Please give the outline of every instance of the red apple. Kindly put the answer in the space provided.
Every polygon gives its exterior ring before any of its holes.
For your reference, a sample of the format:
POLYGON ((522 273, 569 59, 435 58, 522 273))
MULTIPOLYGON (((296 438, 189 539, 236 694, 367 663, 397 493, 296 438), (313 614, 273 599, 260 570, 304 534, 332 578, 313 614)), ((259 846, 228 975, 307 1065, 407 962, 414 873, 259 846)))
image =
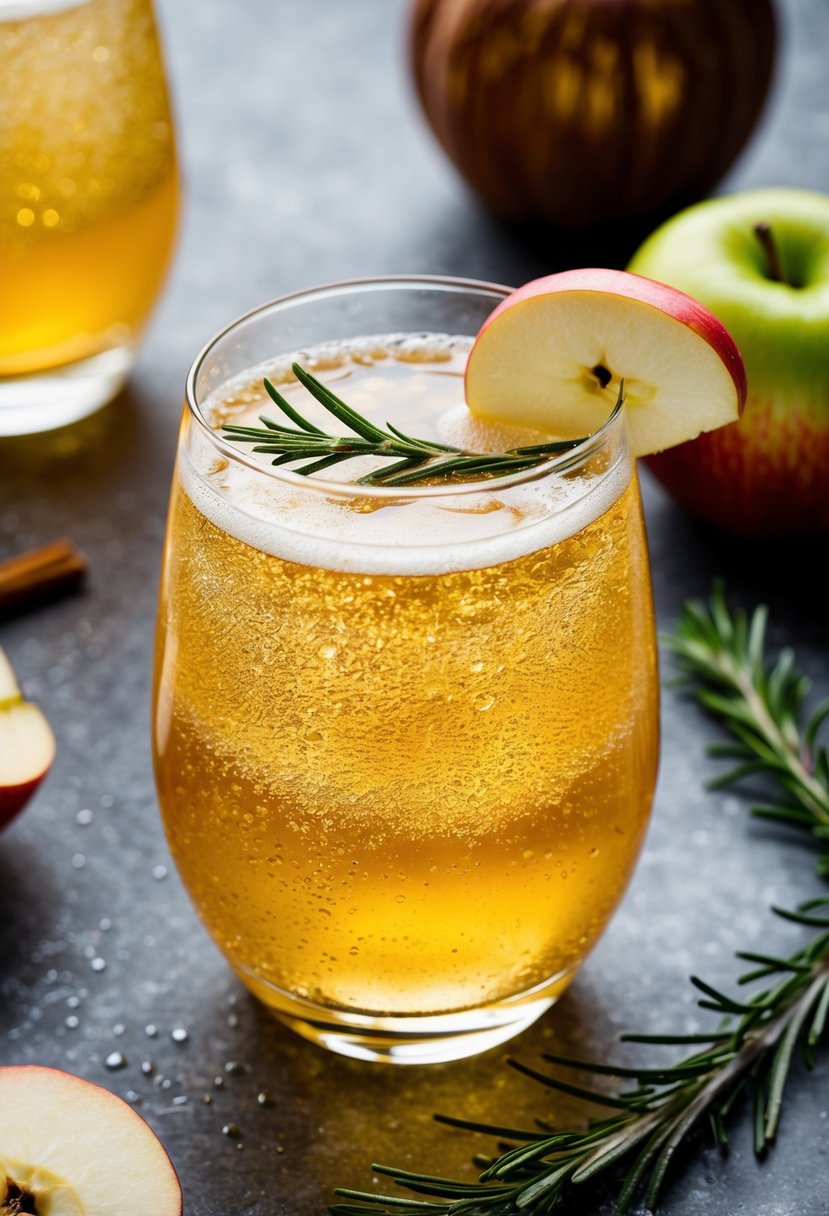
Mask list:
POLYGON ((0 1213, 50 1213, 65 1216, 182 1216, 182 1197, 177 1175, 160 1141, 136 1111, 107 1090, 62 1071, 38 1066, 0 1067, 0 1213))
POLYGON ((499 213, 518 220, 537 220, 568 229, 648 219, 652 222, 708 194, 742 149, 760 115, 771 77, 777 36, 773 0, 415 0, 412 7, 411 54, 416 88, 427 119, 447 154, 472 187, 499 213))
POLYGON ((4 653, 0 649, 0 830, 24 807, 51 766, 55 752, 55 740, 49 725, 38 706, 24 701, 13 671, 4 653))
POLYGON ((554 274, 526 284, 502 301, 481 328, 470 353, 466 373, 466 401, 473 415, 517 423, 561 437, 585 436, 597 429, 609 414, 624 380, 625 409, 632 452, 637 456, 667 448, 736 420, 746 398, 746 379, 742 359, 731 337, 717 318, 687 294, 628 272, 592 268, 554 274))

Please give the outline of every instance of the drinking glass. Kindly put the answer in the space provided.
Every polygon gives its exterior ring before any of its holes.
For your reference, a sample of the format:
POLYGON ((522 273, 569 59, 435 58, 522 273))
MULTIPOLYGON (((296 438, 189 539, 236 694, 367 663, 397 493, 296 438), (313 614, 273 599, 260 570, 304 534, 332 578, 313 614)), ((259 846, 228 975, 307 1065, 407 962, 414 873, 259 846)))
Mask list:
POLYGON ((170 257, 176 223, 179 192, 171 117, 151 0, 0 0, 0 436, 31 433, 71 423, 100 407, 118 392, 133 364, 138 337, 162 285, 170 257))
POLYGON ((159 612, 153 726, 157 783, 166 830, 177 866, 204 923, 244 983, 296 1031, 333 1050, 366 1059, 407 1063, 458 1058, 501 1043, 537 1018, 565 988, 601 932, 627 885, 647 823, 657 762, 657 677, 647 553, 637 483, 622 414, 613 415, 593 437, 535 470, 484 481, 393 489, 299 475, 222 439, 215 424, 259 407, 263 374, 291 392, 290 355, 331 383, 350 405, 417 436, 429 425, 465 425, 461 370, 472 337, 508 289, 481 283, 427 277, 355 281, 295 294, 244 316, 207 345, 191 368, 170 507, 159 612))

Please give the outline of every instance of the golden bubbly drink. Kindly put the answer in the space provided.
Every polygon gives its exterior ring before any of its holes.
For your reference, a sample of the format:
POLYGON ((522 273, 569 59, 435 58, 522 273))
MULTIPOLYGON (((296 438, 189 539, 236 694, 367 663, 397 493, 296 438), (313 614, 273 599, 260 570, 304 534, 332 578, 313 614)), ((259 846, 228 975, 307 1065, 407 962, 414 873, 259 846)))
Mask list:
POLYGON ((0 378, 38 372, 132 345, 160 289, 170 256, 178 203, 178 188, 172 129, 151 0, 92 0, 71 4, 57 0, 19 0, 0 6, 0 378))
MULTIPOLYGON (((154 730, 160 800, 176 864, 207 927, 246 983, 302 1031, 321 1039, 346 1010, 383 1032, 399 1017, 428 1028, 472 1010, 524 1009, 530 1021, 568 981, 604 927, 627 883, 641 843, 652 797, 657 755, 655 654, 646 549, 636 477, 624 452, 601 449, 560 474, 431 490, 422 496, 313 485, 255 469, 222 456, 187 421, 172 496, 160 612, 154 730)), ((380 339, 303 355, 303 361, 361 413, 415 434, 504 446, 505 436, 468 418, 461 375, 469 342, 437 338, 410 342, 380 339)), ((266 411, 260 382, 251 377, 212 401, 212 420, 247 421, 266 411)), ((284 393, 321 426, 300 386, 285 384, 284 393)), ((340 478, 365 471, 345 464, 340 478)))

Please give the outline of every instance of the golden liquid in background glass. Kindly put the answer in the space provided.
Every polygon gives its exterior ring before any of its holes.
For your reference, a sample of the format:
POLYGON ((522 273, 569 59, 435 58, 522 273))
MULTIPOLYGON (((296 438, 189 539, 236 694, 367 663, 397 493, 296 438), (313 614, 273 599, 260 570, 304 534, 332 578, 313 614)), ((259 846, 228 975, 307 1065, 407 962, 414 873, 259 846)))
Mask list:
POLYGON ((104 350, 131 344, 159 293, 170 256, 178 204, 178 187, 172 129, 157 37, 150 0, 91 0, 66 9, 40 0, 31 5, 31 16, 8 20, 0 7, 0 376, 29 373, 92 356, 104 350))
MULTIPOLYGON (((173 854, 196 906, 216 941, 260 997, 278 1003, 269 985, 323 1005, 380 1013, 430 1013, 475 1007, 528 990, 576 967, 598 936, 629 879, 650 809, 656 763, 656 673, 646 549, 635 478, 606 511, 557 544, 493 567, 424 576, 351 573, 285 561, 239 540, 200 512, 177 477, 173 490, 160 611, 155 742, 160 799, 173 854)), ((370 366, 345 365, 331 382, 351 405, 418 435, 429 432, 429 420, 464 400, 458 364, 402 362, 387 357, 370 366)), ((230 403, 234 421, 262 412, 230 403)), ((226 464, 219 459, 206 479, 222 482, 226 464)), ((377 512, 359 504, 332 509, 377 512)))

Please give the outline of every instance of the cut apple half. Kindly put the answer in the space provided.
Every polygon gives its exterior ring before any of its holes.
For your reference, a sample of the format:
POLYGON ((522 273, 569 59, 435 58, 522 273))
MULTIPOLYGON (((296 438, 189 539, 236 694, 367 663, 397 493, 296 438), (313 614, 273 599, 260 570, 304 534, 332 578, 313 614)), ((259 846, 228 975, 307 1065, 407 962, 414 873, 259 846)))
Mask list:
POLYGON ((36 1213, 40 1216, 182 1216, 182 1197, 177 1175, 160 1141, 136 1111, 108 1091, 63 1071, 37 1066, 0 1067, 0 1213, 36 1213))
POLYGON ((530 282, 504 299, 484 323, 472 347, 466 368, 466 400, 472 415, 535 428, 561 438, 585 437, 599 428, 613 408, 623 381, 625 410, 632 453, 639 456, 663 450, 738 419, 746 399, 746 378, 742 358, 730 334, 714 315, 688 295, 663 284, 627 272, 601 269, 584 269, 555 274, 530 282))
POLYGON ((41 710, 35 705, 24 700, 13 671, 4 653, 0 649, 0 829, 7 824, 27 802, 51 766, 55 753, 55 740, 51 729, 41 710))

